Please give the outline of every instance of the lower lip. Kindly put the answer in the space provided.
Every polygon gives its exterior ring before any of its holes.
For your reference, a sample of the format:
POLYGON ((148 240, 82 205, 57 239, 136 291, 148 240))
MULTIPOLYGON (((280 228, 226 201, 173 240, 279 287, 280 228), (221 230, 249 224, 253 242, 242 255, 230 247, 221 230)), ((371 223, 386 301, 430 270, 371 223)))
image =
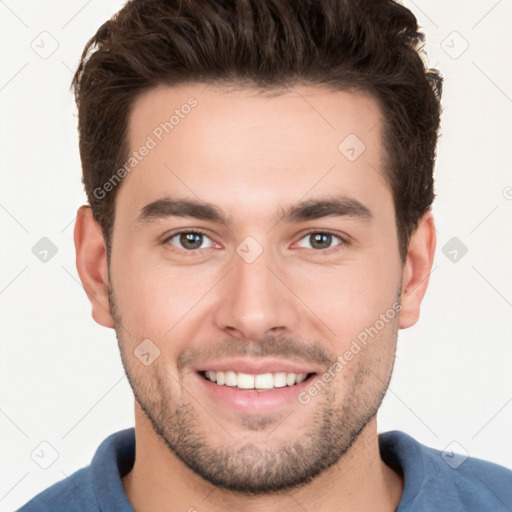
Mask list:
POLYGON ((234 410, 241 413, 259 415, 273 412, 295 403, 300 404, 298 397, 299 393, 308 387, 314 379, 314 375, 299 383, 292 386, 288 386, 259 391, 255 389, 245 390, 230 386, 222 385, 218 385, 201 376, 200 374, 196 374, 208 393, 212 396, 215 401, 234 410))

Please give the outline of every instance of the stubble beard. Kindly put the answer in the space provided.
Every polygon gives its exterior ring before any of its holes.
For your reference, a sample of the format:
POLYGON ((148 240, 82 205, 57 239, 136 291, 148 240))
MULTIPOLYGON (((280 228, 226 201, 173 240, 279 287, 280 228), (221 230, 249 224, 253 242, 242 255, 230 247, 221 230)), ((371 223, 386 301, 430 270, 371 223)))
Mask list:
MULTIPOLYGON (((390 366, 384 379, 378 377, 371 369, 371 361, 358 367, 347 384, 341 403, 336 396, 335 379, 311 403, 316 407, 313 414, 306 412, 309 407, 302 405, 306 414, 311 414, 311 420, 306 428, 302 428, 299 438, 268 448, 288 419, 274 425, 263 418, 249 417, 241 418, 241 424, 247 430, 263 432, 269 430, 267 441, 258 446, 250 441, 236 447, 236 434, 226 431, 227 446, 216 446, 210 441, 208 425, 202 423, 194 407, 195 402, 186 391, 178 398, 165 383, 174 378, 155 361, 151 370, 143 377, 144 371, 148 371, 150 367, 138 368, 131 352, 129 340, 123 338, 122 320, 117 308, 112 291, 109 289, 109 299, 123 365, 135 398, 157 434, 173 454, 198 475, 215 486, 243 495, 277 494, 304 486, 339 461, 354 443, 362 431, 376 415, 388 388, 394 363, 394 352, 390 366)), ((394 329, 395 349, 398 328, 394 329)), ((291 432, 297 431, 292 427, 291 432)))

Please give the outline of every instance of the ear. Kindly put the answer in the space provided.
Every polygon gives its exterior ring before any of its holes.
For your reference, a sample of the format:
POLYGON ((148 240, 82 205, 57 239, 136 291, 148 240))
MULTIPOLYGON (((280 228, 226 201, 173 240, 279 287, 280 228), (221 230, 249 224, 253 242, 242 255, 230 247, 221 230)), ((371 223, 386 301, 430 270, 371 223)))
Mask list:
POLYGON ((432 267, 436 245, 436 233, 434 221, 431 210, 428 210, 420 220, 416 229, 411 236, 409 244, 408 251, 402 274, 402 296, 401 300, 402 308, 400 315, 399 328, 404 329, 413 326, 419 320, 421 302, 426 292, 432 267))
POLYGON ((106 247, 100 226, 94 218, 90 207, 85 205, 78 208, 74 230, 74 239, 76 254, 76 264, 78 273, 84 289, 92 306, 92 316, 97 323, 106 327, 114 328, 114 322, 110 310, 108 295, 108 271, 106 247))

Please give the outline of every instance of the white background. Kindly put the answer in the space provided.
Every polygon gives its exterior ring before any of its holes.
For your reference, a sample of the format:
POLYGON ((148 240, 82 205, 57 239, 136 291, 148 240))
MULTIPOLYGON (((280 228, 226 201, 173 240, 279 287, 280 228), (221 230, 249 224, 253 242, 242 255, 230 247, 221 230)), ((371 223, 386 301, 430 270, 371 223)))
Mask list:
MULTIPOLYGON (((1 163, 0 214, 2 245, 0 256, 1 355, 0 360, 0 511, 14 510, 44 488, 88 464, 101 441, 111 433, 133 425, 133 398, 120 361, 114 331, 97 326, 90 316, 90 306, 76 273, 72 235, 76 208, 85 202, 77 144, 75 105, 69 85, 84 45, 102 23, 121 7, 122 1, 1 1, 0 6, 0 53, 1 163), (45 440, 58 452, 58 459, 46 470, 38 466, 30 455, 45 440), (31 248, 44 236, 57 245, 58 253, 45 264, 35 257, 31 248), (31 47, 51 48, 58 44, 56 51, 44 60, 31 47)), ((438 244, 431 280, 418 325, 400 332, 395 374, 380 414, 379 431, 401 429, 426 444, 442 450, 456 440, 455 450, 512 467, 512 233, 510 228, 512 217, 512 73, 511 0, 420 0, 404 2, 413 11, 427 35, 428 65, 439 68, 444 76, 442 135, 439 143, 434 214, 437 220, 438 244), (454 236, 468 247, 468 252, 454 264, 441 249, 454 236)))

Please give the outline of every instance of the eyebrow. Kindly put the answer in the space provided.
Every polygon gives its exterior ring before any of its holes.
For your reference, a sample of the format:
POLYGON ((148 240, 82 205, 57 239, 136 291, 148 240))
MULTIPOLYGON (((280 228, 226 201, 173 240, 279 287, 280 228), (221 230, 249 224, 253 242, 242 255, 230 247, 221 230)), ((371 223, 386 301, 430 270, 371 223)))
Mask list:
MULTIPOLYGON (((349 217, 365 221, 372 221, 374 216, 369 208, 354 198, 342 196, 340 197, 328 197, 303 201, 280 209, 278 217, 285 222, 296 223, 328 217, 338 216, 349 217)), ((136 220, 136 224, 143 224, 170 217, 185 217, 208 221, 225 225, 229 225, 230 218, 217 206, 210 203, 188 199, 181 199, 165 197, 146 204, 141 210, 136 220)))

